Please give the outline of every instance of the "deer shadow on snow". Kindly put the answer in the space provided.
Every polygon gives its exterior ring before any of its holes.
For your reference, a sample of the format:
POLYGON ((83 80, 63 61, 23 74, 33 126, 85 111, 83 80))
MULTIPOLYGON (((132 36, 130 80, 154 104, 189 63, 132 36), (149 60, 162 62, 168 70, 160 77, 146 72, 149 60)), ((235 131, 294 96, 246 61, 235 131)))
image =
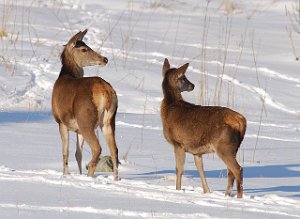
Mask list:
POLYGON ((42 112, 35 112, 27 111, 29 112, 23 111, 2 111, 4 112, 0 112, 0 124, 11 123, 16 123, 35 122, 48 121, 48 120, 52 121, 52 113, 48 111, 42 112))
MULTIPOLYGON (((244 179, 265 178, 270 178, 270 180, 277 181, 284 178, 300 178, 300 164, 283 164, 281 165, 273 165, 259 166, 243 167, 244 171, 244 179)), ((274 192, 298 192, 299 194, 292 195, 292 197, 300 197, 300 182, 299 185, 284 185, 271 187, 249 188, 245 188, 243 189, 249 193, 274 192)), ((227 169, 220 169, 218 170, 214 170, 206 171, 206 177, 215 179, 216 178, 225 178, 227 173, 227 169)), ((162 171, 147 172, 139 175, 141 175, 145 177, 150 176, 160 176, 171 174, 175 174, 175 170, 160 170, 162 171)), ((199 174, 196 169, 194 170, 185 170, 184 175, 191 178, 199 178, 199 174)))

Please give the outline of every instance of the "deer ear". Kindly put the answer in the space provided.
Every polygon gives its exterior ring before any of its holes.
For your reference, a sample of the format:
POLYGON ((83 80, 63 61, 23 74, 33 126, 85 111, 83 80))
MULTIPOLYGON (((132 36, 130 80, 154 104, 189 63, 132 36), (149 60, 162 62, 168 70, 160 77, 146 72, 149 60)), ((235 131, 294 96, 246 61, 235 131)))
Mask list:
POLYGON ((165 76, 165 73, 170 69, 170 65, 168 60, 169 59, 165 58, 163 66, 162 71, 163 76, 165 76))
POLYGON ((81 41, 87 32, 89 30, 85 29, 84 31, 80 31, 72 37, 71 38, 68 42, 66 46, 70 46, 73 47, 75 46, 77 41, 81 41))
POLYGON ((178 77, 180 77, 184 75, 189 65, 189 63, 187 63, 183 65, 177 69, 178 75, 178 77))

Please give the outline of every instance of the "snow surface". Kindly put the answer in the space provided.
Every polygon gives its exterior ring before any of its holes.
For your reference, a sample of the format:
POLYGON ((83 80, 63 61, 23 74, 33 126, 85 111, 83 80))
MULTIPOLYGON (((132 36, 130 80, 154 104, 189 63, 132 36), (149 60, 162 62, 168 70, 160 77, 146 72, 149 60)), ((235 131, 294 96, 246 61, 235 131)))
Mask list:
MULTIPOLYGON (((0 38, 0 136, 1 142, 0 165, 0 218, 199 218, 300 218, 300 139, 299 134, 300 90, 299 62, 295 59, 292 47, 299 53, 300 46, 296 18, 297 1, 284 0, 246 1, 233 1, 233 11, 228 15, 224 1, 208 1, 156 0, 151 1, 97 0, 54 0, 12 1, 0 1, 1 28, 6 31, 7 37, 0 38), (90 67, 85 69, 86 76, 97 75, 102 77, 113 85, 119 96, 116 135, 121 162, 120 171, 121 181, 114 182, 110 173, 98 173, 92 178, 78 174, 75 158, 75 135, 71 134, 70 163, 71 176, 62 177, 61 144, 57 125, 51 115, 51 99, 52 87, 60 70, 60 56, 63 46, 72 35, 86 28, 90 29, 85 38, 86 43, 110 59, 106 67, 90 67), (230 107, 244 114, 248 120, 246 137, 238 153, 238 160, 244 168, 244 198, 225 197, 224 192, 227 184, 226 167, 215 154, 204 155, 204 161, 207 178, 212 193, 203 195, 199 177, 191 156, 187 156, 182 191, 175 191, 175 163, 172 148, 164 139, 159 114, 159 108, 162 97, 161 84, 161 67, 166 56, 174 67, 190 62, 187 77, 197 85, 195 91, 183 94, 186 100, 196 103, 217 104, 230 107), (222 81, 220 92, 215 95, 218 82, 222 81), (205 90, 204 98, 199 97, 203 83, 205 90), (291 29, 293 41, 288 36, 291 29)), ((83 157, 86 164, 90 158, 89 147, 85 144, 83 157)), ((104 155, 109 154, 108 149, 99 132, 104 155)))

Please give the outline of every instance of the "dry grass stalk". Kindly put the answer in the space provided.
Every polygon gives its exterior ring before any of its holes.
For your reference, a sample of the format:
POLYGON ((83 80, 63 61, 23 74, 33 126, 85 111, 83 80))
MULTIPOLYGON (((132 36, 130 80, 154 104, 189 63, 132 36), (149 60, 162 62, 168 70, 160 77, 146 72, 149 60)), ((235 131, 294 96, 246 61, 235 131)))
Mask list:
POLYGON ((203 105, 207 105, 208 103, 208 96, 207 92, 208 88, 208 77, 206 69, 206 60, 207 60, 206 56, 207 40, 210 22, 210 18, 208 15, 208 9, 210 1, 207 1, 207 4, 205 10, 204 22, 203 26, 202 35, 202 44, 200 56, 200 73, 201 71, 200 78, 200 104, 203 105))

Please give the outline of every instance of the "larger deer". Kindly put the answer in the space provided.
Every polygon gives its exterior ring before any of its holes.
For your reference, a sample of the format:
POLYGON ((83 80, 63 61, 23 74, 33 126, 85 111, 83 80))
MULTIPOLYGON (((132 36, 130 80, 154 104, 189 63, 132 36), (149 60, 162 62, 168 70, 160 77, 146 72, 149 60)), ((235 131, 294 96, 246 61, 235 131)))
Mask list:
POLYGON ((214 152, 223 160, 227 167, 228 177, 228 183, 225 195, 230 195, 234 180, 236 178, 237 190, 237 197, 242 199, 243 193, 243 188, 242 184, 243 180, 242 168, 238 163, 236 159, 236 155, 245 134, 246 128, 246 119, 240 114, 228 108, 216 106, 202 106, 189 103, 183 100, 181 92, 186 91, 193 91, 194 85, 186 78, 185 73, 188 67, 189 63, 184 65, 179 68, 170 68, 169 60, 165 59, 162 70, 163 76, 162 86, 164 97, 161 106, 161 115, 163 126, 163 130, 166 140, 174 146, 175 157, 176 161, 176 189, 181 190, 181 180, 183 172, 186 152, 193 154, 195 164, 199 172, 201 179, 204 193, 210 192, 206 180, 203 167, 202 154, 214 152))
POLYGON ((118 181, 118 151, 115 140, 115 119, 118 103, 116 92, 109 83, 99 77, 83 77, 84 72, 82 67, 96 65, 105 66, 109 60, 94 51, 82 41, 88 30, 75 34, 67 43, 61 55, 62 67, 59 76, 54 85, 52 96, 52 111, 55 119, 58 124, 62 142, 63 166, 63 174, 68 175, 69 139, 69 131, 76 131, 77 139, 77 146, 75 156, 77 161, 80 174, 82 174, 82 149, 84 140, 88 143, 91 149, 92 157, 88 167, 88 176, 93 176, 97 164, 101 153, 101 147, 98 139, 95 133, 95 129, 100 126, 106 141, 109 146, 114 168, 114 179, 118 181))

